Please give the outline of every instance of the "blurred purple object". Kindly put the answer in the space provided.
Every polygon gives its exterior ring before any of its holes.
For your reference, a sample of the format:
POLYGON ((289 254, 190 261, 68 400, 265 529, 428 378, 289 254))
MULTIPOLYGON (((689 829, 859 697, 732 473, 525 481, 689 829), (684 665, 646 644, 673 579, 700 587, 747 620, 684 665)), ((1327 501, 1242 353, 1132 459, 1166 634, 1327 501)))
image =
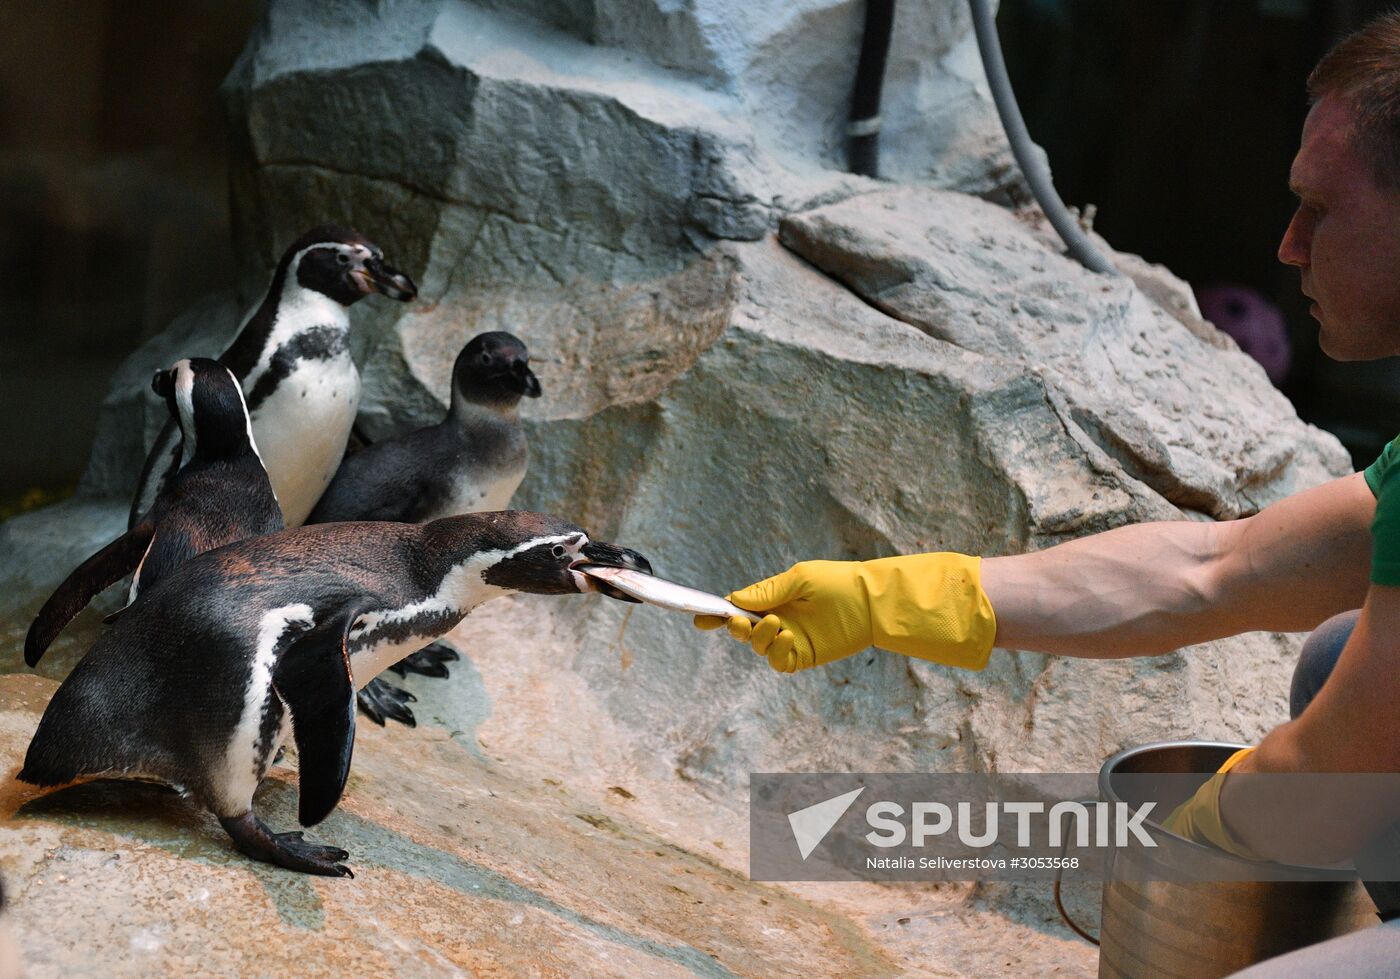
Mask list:
POLYGON ((1283 315, 1278 307, 1257 290, 1244 286, 1224 284, 1198 289, 1195 294, 1203 316, 1236 341, 1242 349, 1263 366, 1270 380, 1277 386, 1284 381, 1291 365, 1291 347, 1283 315))

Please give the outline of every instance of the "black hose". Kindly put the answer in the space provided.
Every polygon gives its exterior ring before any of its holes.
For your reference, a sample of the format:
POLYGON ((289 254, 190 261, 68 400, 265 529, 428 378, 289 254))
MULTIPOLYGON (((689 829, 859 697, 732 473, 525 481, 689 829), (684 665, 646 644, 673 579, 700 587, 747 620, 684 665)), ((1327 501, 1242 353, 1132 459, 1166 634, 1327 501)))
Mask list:
POLYGON ((970 0, 974 28, 984 69, 995 104, 1015 158, 1035 198, 1051 224, 1064 242, 1070 255, 1086 267, 1096 272, 1113 275, 1119 274, 1114 266, 1101 254, 1066 208, 1055 189, 1048 169, 1034 153, 1034 146, 1019 109, 1006 69, 989 0, 970 0))
POLYGON ((857 68, 847 134, 847 155, 849 171, 871 177, 879 177, 879 142, 881 94, 893 24, 895 0, 867 0, 863 35, 857 68))

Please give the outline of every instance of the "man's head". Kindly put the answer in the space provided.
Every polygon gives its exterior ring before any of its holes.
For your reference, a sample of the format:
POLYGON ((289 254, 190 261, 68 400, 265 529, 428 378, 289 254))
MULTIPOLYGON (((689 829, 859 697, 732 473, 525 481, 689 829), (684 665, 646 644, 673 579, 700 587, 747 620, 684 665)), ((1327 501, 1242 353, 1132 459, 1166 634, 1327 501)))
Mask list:
POLYGON ((1279 260, 1301 269, 1303 292, 1314 301, 1310 311, 1320 324, 1320 344, 1325 353, 1339 360, 1361 360, 1400 354, 1400 14, 1387 14, 1340 42, 1318 65, 1307 82, 1313 105, 1304 125, 1301 146, 1293 162, 1289 185, 1300 201, 1279 248, 1279 260))

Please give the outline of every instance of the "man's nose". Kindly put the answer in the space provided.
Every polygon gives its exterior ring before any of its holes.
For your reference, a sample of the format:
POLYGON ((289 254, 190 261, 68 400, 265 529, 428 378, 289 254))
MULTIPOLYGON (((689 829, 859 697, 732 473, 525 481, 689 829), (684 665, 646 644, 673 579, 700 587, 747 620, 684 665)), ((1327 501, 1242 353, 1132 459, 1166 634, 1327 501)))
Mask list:
POLYGON ((1301 268, 1307 266, 1310 260, 1310 243, 1311 231, 1307 217, 1301 208, 1294 213, 1280 243, 1277 254, 1279 261, 1285 264, 1301 268))

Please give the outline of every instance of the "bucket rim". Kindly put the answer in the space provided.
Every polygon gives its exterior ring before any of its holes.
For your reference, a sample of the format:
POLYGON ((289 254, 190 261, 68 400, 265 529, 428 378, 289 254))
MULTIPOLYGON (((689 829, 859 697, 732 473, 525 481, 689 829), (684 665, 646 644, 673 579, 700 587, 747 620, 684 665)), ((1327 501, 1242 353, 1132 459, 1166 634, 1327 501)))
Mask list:
MULTIPOLYGON (((1252 746, 1246 743, 1200 739, 1173 739, 1146 743, 1122 749, 1112 755, 1103 762, 1098 775, 1098 786, 1101 794, 1111 801, 1120 801, 1110 789, 1109 779, 1118 767, 1128 759, 1166 748, 1216 748, 1237 751, 1252 746)), ((1213 773, 1203 772, 1198 774, 1209 775, 1213 773)))
MULTIPOLYGON (((1122 749, 1106 759, 1100 769, 1097 781, 1100 797, 1110 802, 1123 801, 1111 789, 1110 780, 1115 771, 1124 761, 1137 756, 1165 748, 1215 748, 1235 751, 1253 746, 1245 743, 1202 739, 1175 739, 1151 742, 1122 749)), ((1188 845, 1209 853, 1213 856, 1246 865, 1257 863, 1215 847, 1200 843, 1168 830, 1157 820, 1150 820, 1154 829, 1188 845)), ((1336 869, 1302 864, 1287 864, 1274 861, 1265 861, 1281 867, 1294 868, 1301 871, 1336 869)), ((1199 773, 1207 776, 1212 773, 1199 773)))

